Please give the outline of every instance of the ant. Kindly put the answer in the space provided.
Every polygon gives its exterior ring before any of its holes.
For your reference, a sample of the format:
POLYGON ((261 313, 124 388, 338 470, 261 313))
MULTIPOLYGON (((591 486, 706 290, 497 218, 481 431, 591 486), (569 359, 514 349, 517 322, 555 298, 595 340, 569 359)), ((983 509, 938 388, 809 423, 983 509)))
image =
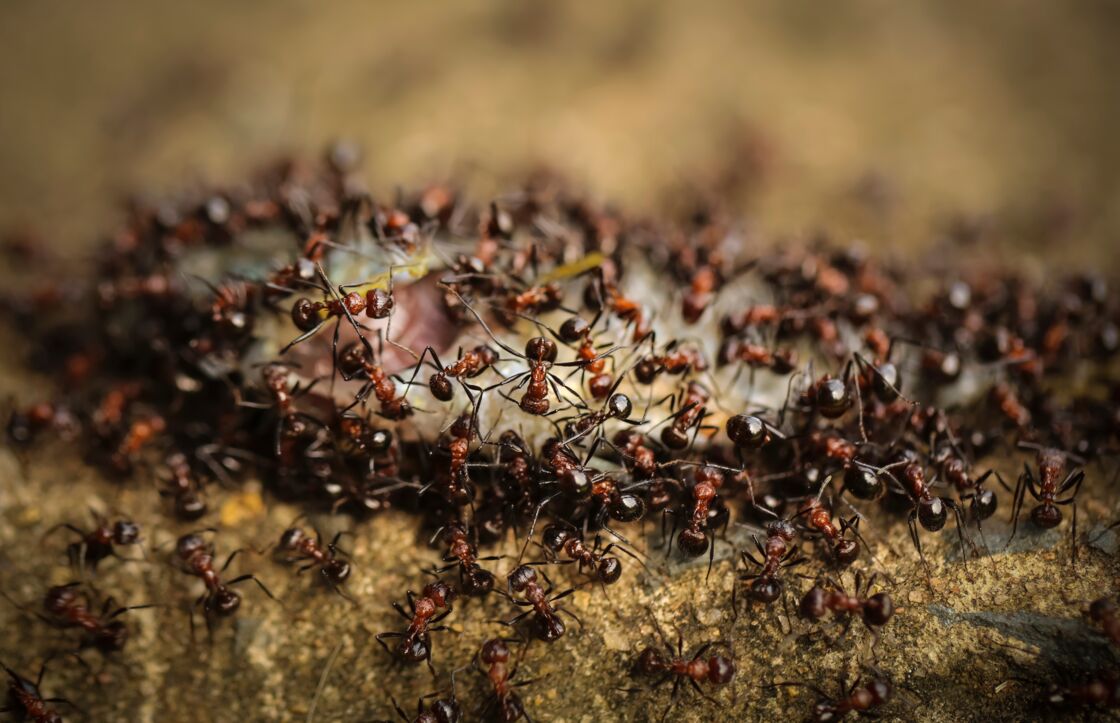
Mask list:
POLYGON ((68 437, 78 432, 79 423, 74 415, 67 407, 48 402, 40 402, 29 407, 25 410, 16 410, 11 413, 6 430, 8 438, 14 445, 27 445, 33 442, 40 433, 46 430, 57 431, 68 437))
MULTIPOLYGON (((353 317, 364 312, 370 319, 384 319, 391 315, 394 305, 392 292, 377 288, 367 291, 364 296, 356 291, 345 292, 346 286, 340 286, 337 292, 331 287, 320 267, 316 264, 316 268, 326 288, 336 297, 325 301, 314 302, 304 296, 294 301, 291 311, 292 322, 302 334, 282 349, 281 354, 312 336, 326 323, 333 318, 340 322, 344 316, 356 325, 353 317)), ((336 343, 338 328, 336 323, 336 343)))
POLYGON ((799 686, 808 687, 816 692, 819 697, 812 709, 811 720, 817 723, 830 723, 844 717, 850 712, 857 712, 863 715, 889 702, 893 695, 893 688, 888 680, 882 675, 868 679, 862 686, 858 680, 848 688, 842 677, 840 683, 840 697, 833 698, 815 686, 803 683, 780 683, 776 685, 799 686))
POLYGON ((729 519, 728 511, 722 504, 718 493, 724 482, 724 475, 713 466, 704 465, 697 468, 694 474, 694 481, 690 491, 693 499, 693 507, 685 525, 679 534, 677 540, 679 549, 688 557, 698 557, 705 552, 709 553, 708 576, 710 574, 714 559, 714 542, 709 539, 710 531, 721 522, 726 523, 729 519))
POLYGON ((338 358, 339 370, 347 381, 361 374, 366 377, 367 381, 356 397, 355 404, 361 403, 372 393, 380 404, 380 415, 390 420, 401 420, 413 414, 413 409, 404 396, 398 397, 395 384, 391 376, 380 366, 374 363, 372 349, 364 338, 361 343, 355 342, 343 350, 338 358))
POLYGON ((698 647, 689 659, 684 653, 683 637, 678 630, 677 646, 673 648, 654 619, 655 628, 665 648, 666 653, 653 646, 644 647, 632 667, 632 674, 643 676, 661 676, 648 687, 652 690, 658 688, 669 680, 673 680, 671 700, 662 717, 664 721, 677 702, 681 684, 687 682, 701 696, 714 702, 700 687, 701 682, 721 687, 731 682, 736 672, 734 660, 729 656, 716 653, 705 657, 709 650, 720 643, 708 642, 698 647))
POLYGON ((195 475, 186 455, 181 452, 174 452, 166 458, 166 468, 170 475, 170 479, 165 488, 161 490, 161 494, 172 497, 174 501, 174 511, 180 519, 191 521, 199 519, 206 514, 208 509, 206 501, 201 494, 201 483, 195 475))
POLYGON ((612 377, 606 370, 606 358, 599 355, 590 332, 599 319, 599 314, 589 323, 579 316, 571 317, 561 324, 556 336, 567 344, 579 344, 576 351, 577 359, 583 362, 582 370, 592 376, 588 381, 588 388, 594 399, 606 398, 616 386, 612 377))
POLYGON ((903 460, 900 464, 904 465, 902 475, 906 482, 904 488, 911 498, 913 506, 908 514, 908 524, 912 540, 929 577, 930 570, 922 549, 918 529, 918 525, 930 532, 938 532, 943 528, 948 518, 947 508, 953 511, 956 517, 958 534, 962 552, 962 559, 966 559, 963 515, 960 506, 952 499, 933 495, 930 491, 932 482, 927 482, 924 468, 918 462, 903 460))
POLYGON ((961 502, 969 501, 969 512, 972 519, 976 521, 977 528, 983 538, 982 522, 990 518, 998 508, 998 499, 995 492, 984 487, 984 483, 993 475, 1006 491, 1009 487, 997 471, 990 469, 973 479, 968 465, 956 444, 950 438, 950 446, 942 450, 934 459, 943 477, 958 490, 961 502))
POLYGON ((67 553, 71 566, 81 569, 88 563, 90 570, 96 571, 98 564, 106 558, 111 556, 123 560, 127 560, 116 553, 114 546, 140 545, 140 526, 129 520, 121 519, 110 525, 107 519, 94 511, 95 527, 88 532, 68 523, 63 523, 52 528, 45 535, 49 535, 59 529, 66 529, 78 535, 80 539, 67 545, 67 553))
POLYGON ((400 707, 394 698, 390 696, 395 711, 402 721, 406 723, 462 723, 463 719, 462 711, 455 692, 454 673, 452 673, 451 696, 446 698, 438 697, 440 693, 432 693, 417 699, 417 714, 412 718, 400 707), (437 698, 426 706, 424 702, 426 698, 437 698))
POLYGON ((784 375, 789 374, 796 368, 797 360, 797 353, 791 349, 772 350, 760 345, 743 342, 736 339, 727 339, 720 349, 720 363, 726 364, 736 361, 746 364, 753 371, 757 369, 768 369, 776 375, 784 375))
MULTIPOLYGON (((295 409, 295 401, 297 397, 308 393, 318 382, 314 381, 304 388, 297 382, 293 387, 289 382, 289 366, 274 361, 262 367, 261 376, 279 418, 274 441, 274 447, 277 457, 282 456, 283 447, 306 435, 310 424, 320 424, 314 418, 295 409)), ((259 404, 254 402, 240 401, 240 406, 255 408, 269 408, 268 404, 259 404)))
POLYGON ((9 677, 7 706, 0 708, 0 713, 13 713, 21 720, 37 723, 62 723, 63 717, 47 703, 60 703, 75 707, 69 700, 60 697, 44 698, 40 688, 46 668, 45 661, 40 670, 35 683, 21 676, 6 665, 2 666, 9 677))
MULTIPOLYGON (((628 491, 634 487, 620 488, 610 476, 596 472, 583 466, 570 450, 559 440, 550 437, 545 443, 542 455, 556 476, 559 489, 558 495, 562 495, 576 503, 587 502, 595 498, 602 506, 599 518, 604 521, 607 515, 618 522, 634 522, 645 515, 645 506, 642 498, 628 491)), ((557 495, 552 495, 538 504, 533 526, 542 508, 557 495)))
POLYGON ((439 579, 426 585, 418 598, 412 590, 407 591, 407 598, 412 614, 406 613, 398 601, 392 603, 393 608, 410 623, 405 632, 384 632, 376 635, 377 642, 388 652, 403 661, 410 663, 426 662, 433 675, 435 671, 431 661, 431 646, 430 633, 450 629, 445 625, 432 626, 448 616, 452 611, 452 603, 456 596, 455 591, 439 579), (400 638, 400 642, 392 649, 384 641, 389 638, 400 638), (442 613, 438 612, 441 608, 445 608, 442 613))
POLYGON ((728 418, 725 428, 728 437, 738 450, 758 450, 769 444, 773 437, 786 438, 783 434, 758 416, 743 414, 738 414, 728 418))
POLYGON ((864 587, 861 573, 856 572, 855 593, 849 596, 839 583, 826 578, 825 582, 829 588, 816 584, 802 597, 799 608, 801 616, 811 621, 820 621, 830 609, 837 617, 846 617, 846 622, 841 637, 847 632, 852 620, 852 614, 859 614, 863 623, 877 636, 877 628, 887 624, 894 614, 894 605, 890 595, 882 591, 870 596, 866 595, 877 579, 877 575, 872 575, 864 587))
POLYGON ((627 395, 620 393, 613 393, 607 398, 602 409, 585 414, 569 421, 565 427, 565 444, 570 443, 586 435, 596 428, 601 426, 611 419, 618 419, 626 424, 637 425, 643 421, 629 418, 633 410, 633 404, 627 395))
POLYGON ((671 375, 682 375, 690 371, 703 372, 708 369, 708 363, 702 351, 689 345, 678 346, 678 342, 674 341, 667 345, 663 353, 650 355, 643 358, 634 366, 634 375, 639 383, 647 385, 653 384, 661 373, 667 373, 671 375))
POLYGON ((124 473, 132 470, 132 460, 139 453, 141 449, 166 430, 167 426, 166 420, 162 416, 155 414, 149 414, 132 421, 109 459, 111 465, 116 471, 124 473))
POLYGON ((757 559, 748 551, 741 552, 744 565, 749 561, 762 569, 756 574, 740 574, 739 581, 750 581, 749 595, 753 599, 769 605, 780 597, 784 589, 784 585, 778 574, 781 569, 795 566, 805 562, 805 558, 797 555, 797 547, 791 544, 796 536, 796 529, 786 520, 774 520, 766 525, 766 539, 763 545, 756 537, 752 537, 761 559, 757 559))
POLYGON ((605 271, 600 266, 597 278, 593 278, 585 290, 584 301, 592 309, 607 308, 626 325, 634 324, 632 339, 636 342, 647 337, 651 333, 650 322, 646 310, 640 303, 622 294, 615 283, 607 280, 605 271))
POLYGON ((1101 626, 1105 635, 1116 645, 1120 646, 1120 610, 1115 601, 1108 597, 1103 597, 1092 602, 1089 607, 1088 614, 1091 620, 1101 626))
POLYGON ((461 506, 469 504, 475 496, 475 490, 468 475, 470 448, 470 443, 476 434, 474 414, 463 412, 448 428, 449 440, 446 444, 446 450, 450 458, 447 479, 443 493, 444 498, 452 505, 461 506))
MULTIPOLYGON (((450 564, 432 571, 437 575, 457 567, 459 571, 460 593, 469 596, 481 596, 487 594, 493 590, 495 579, 492 573, 482 568, 478 563, 482 561, 498 560, 501 556, 478 557, 477 547, 466 526, 457 523, 448 526, 442 530, 445 542, 448 546, 448 552, 443 559, 450 564)), ((437 532, 434 538, 439 536, 440 531, 437 532)))
POLYGON ((671 417, 672 423, 662 429, 660 437, 663 444, 671 449, 678 450, 685 449, 689 443, 688 430, 700 424, 706 414, 705 404, 710 400, 711 395, 703 386, 696 382, 689 382, 680 402, 680 410, 671 417))
POLYGON ((601 538, 597 535, 592 546, 588 547, 577 529, 569 523, 558 523, 548 525, 542 533, 542 544, 551 563, 564 564, 578 563, 578 571, 582 574, 589 570, 593 578, 603 586, 610 585, 618 581, 623 571, 622 563, 618 557, 608 555, 613 550, 617 550, 642 563, 634 553, 618 543, 611 543, 601 549, 601 538), (562 551, 569 559, 560 561, 556 558, 562 551))
MULTIPOLYGON (((1039 476, 1037 482, 1028 464, 1024 463, 1024 472, 1019 478, 1015 491, 1012 516, 1012 532, 1008 542, 1014 538, 1027 490, 1039 504, 1032 509, 1030 515, 1032 521, 1038 528, 1051 529, 1059 525, 1062 520, 1060 505, 1072 504, 1085 477, 1084 469, 1073 469, 1063 478, 1070 455, 1056 449, 1039 447, 1021 441, 1019 447, 1037 449, 1037 461, 1039 476), (1063 500, 1058 497, 1068 492, 1063 500)), ((1073 536, 1076 541, 1076 506, 1074 506, 1073 536)))
POLYGON ((831 512, 821 502, 818 498, 809 498, 801 506, 797 516, 804 516, 807 527, 827 538, 834 559, 841 566, 849 566, 858 558, 860 550, 859 540, 850 539, 845 537, 845 533, 849 528, 858 535, 857 527, 860 519, 858 514, 847 520, 841 519, 839 527, 832 522, 831 512))
POLYGON ((429 388, 432 395, 439 401, 448 402, 452 400, 454 395, 454 388, 448 378, 472 378, 479 375, 499 361, 498 354, 490 347, 486 345, 478 345, 473 349, 463 352, 455 362, 447 366, 443 365, 433 348, 429 346, 425 349, 425 353, 429 353, 433 356, 437 370, 429 379, 429 388))
MULTIPOLYGON (((208 630, 211 626, 211 618, 213 614, 223 617, 228 617, 237 611, 241 603, 241 597, 231 586, 251 579, 272 599, 277 599, 263 583, 252 574, 245 574, 227 582, 221 581, 220 574, 226 570, 241 550, 233 551, 219 570, 214 569, 214 546, 195 533, 189 533, 180 537, 176 544, 176 552, 181 572, 201 578, 207 589, 194 603, 195 607, 202 605, 208 630)), ((191 622, 193 628, 193 608, 191 622)))
POLYGON ((651 478, 657 473, 658 465, 655 452, 645 444, 645 435, 636 431, 623 429, 619 431, 612 442, 616 450, 622 455, 624 464, 635 480, 642 480, 651 478))
POLYGON ((49 588, 44 599, 43 605, 50 618, 44 618, 52 625, 62 628, 80 628, 87 634, 80 647, 92 647, 105 654, 119 651, 123 649, 129 637, 129 631, 123 622, 113 619, 131 610, 153 607, 145 605, 118 608, 110 612, 114 602, 111 597, 105 600, 100 613, 94 613, 91 609, 89 599, 77 588, 81 583, 74 582, 49 588))
POLYGON ((321 576, 325 583, 341 596, 350 599, 339 587, 351 576, 351 566, 349 561, 338 557, 339 548, 337 544, 343 533, 339 532, 324 548, 321 536, 317 529, 314 539, 298 527, 291 527, 283 532, 279 541, 278 549, 294 555, 283 560, 287 564, 298 562, 306 563, 298 570, 299 574, 317 566, 321 576))
POLYGON ((536 636, 545 642, 553 642, 563 635, 566 628, 558 613, 562 612, 570 616, 583 626, 578 617, 568 611, 552 605, 557 601, 572 594, 576 588, 570 588, 565 591, 550 597, 553 586, 546 573, 541 573, 547 587, 541 587, 537 580, 537 572, 528 564, 522 564, 507 575, 508 598, 518 606, 531 608, 503 624, 513 626, 528 615, 533 615, 536 636), (512 597, 514 592, 524 594, 525 600, 517 600, 512 597))
POLYGON ((496 713, 498 719, 506 723, 511 723, 523 718, 527 721, 531 721, 524 708, 523 703, 514 689, 526 686, 536 681, 530 680, 513 683, 517 670, 517 664, 509 671, 510 650, 505 640, 496 638, 484 641, 476 660, 487 667, 486 675, 494 690, 480 711, 480 717, 487 720, 491 713, 496 713))

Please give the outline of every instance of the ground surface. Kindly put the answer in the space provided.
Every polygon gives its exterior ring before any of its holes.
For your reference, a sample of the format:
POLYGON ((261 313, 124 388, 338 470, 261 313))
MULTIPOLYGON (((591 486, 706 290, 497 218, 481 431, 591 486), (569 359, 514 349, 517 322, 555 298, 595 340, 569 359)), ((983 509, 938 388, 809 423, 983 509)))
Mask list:
MULTIPOLYGON (((210 5, 11 3, 0 9, 0 79, 6 110, 0 117, 0 220, 33 224, 68 253, 47 267, 3 269, 7 280, 81 267, 85 252, 114 219, 113 199, 128 189, 177 187, 199 176, 229 180, 277 149, 317 151, 326 138, 344 134, 365 142, 379 190, 455 173, 482 194, 536 160, 561 167, 603 194, 647 210, 683 179, 707 179, 726 166, 728 148, 742 143, 738 163, 761 169, 734 196, 766 232, 801 234, 824 226, 843 242, 858 235, 876 248, 916 260, 960 212, 990 232, 993 251, 1035 273, 1046 263, 1115 269, 1117 169, 1114 9, 1104 3, 949 3, 924 8, 868 1, 822 16, 816 3, 681 5, 557 5, 543 17, 481 3, 451 11, 406 2, 396 7, 290 2, 273 7, 210 5)), ((372 636, 400 625, 388 603, 424 583, 419 569, 434 560, 407 518, 389 514, 359 525, 345 518, 316 520, 326 530, 354 528, 356 608, 263 557, 246 555, 234 569, 257 572, 284 602, 279 605, 250 589, 239 617, 191 645, 185 608, 197 593, 189 580, 166 564, 171 541, 190 527, 169 523, 152 479, 106 480, 62 444, 38 449, 22 462, 0 449, 0 586, 15 600, 37 606, 45 585, 69 581, 60 538, 39 539, 55 522, 85 522, 86 507, 125 510, 147 529, 149 562, 107 565, 98 584, 128 604, 166 604, 128 615, 139 634, 102 684, 72 665, 53 664, 44 688, 71 698, 95 720, 300 720, 307 717, 325 666, 336 655, 316 706, 316 720, 388 718, 388 691, 407 708, 433 686, 427 670, 395 668, 372 636)), ((902 608, 876 646, 877 664, 900 684, 889 715, 900 719, 985 720, 1029 717, 1034 686, 1010 678, 1055 679, 1054 665, 1094 670, 1118 662, 1080 612, 1088 600, 1116 589, 1120 573, 1110 536, 1069 564, 1068 520, 1057 533, 1023 535, 1009 552, 961 564, 949 535, 925 536, 936 574, 928 587, 903 523, 873 518, 865 534, 895 578, 885 585, 902 608)), ((690 642, 730 640, 740 666, 733 691, 719 693, 719 709, 686 691, 671 717, 700 720, 801 714, 812 702, 809 690, 763 688, 778 681, 830 681, 867 659, 868 635, 857 628, 838 646, 799 641, 805 625, 757 608, 730 615, 731 553, 726 543, 707 584, 702 563, 663 574, 656 524, 636 544, 650 545, 652 573, 631 569, 608 601, 597 589, 576 594, 570 605, 586 624, 549 648, 536 643, 525 656, 526 676, 548 676, 524 691, 534 720, 578 721, 659 718, 669 692, 618 693, 637 646, 657 640, 646 608, 690 642)), ((269 544, 300 511, 245 491, 224 494, 221 550, 269 544)), ((436 636, 436 662, 445 674, 511 613, 496 597, 484 605, 468 602, 449 619, 460 633, 436 636)), ((25 668, 69 640, 6 605, 0 607, 0 660, 25 668)), ((0 396, 36 401, 52 391, 21 365, 25 345, 17 329, 0 338, 0 396)), ((1120 518, 1120 495, 1107 484, 1114 470, 1092 467, 1083 492, 1082 528, 1120 518)), ((466 669, 456 676, 468 711, 480 704, 484 680, 466 669)), ((1013 478, 1026 455, 1008 454, 990 462, 1013 478)), ((1006 532, 998 521, 985 529, 990 547, 1001 550, 1006 532)))

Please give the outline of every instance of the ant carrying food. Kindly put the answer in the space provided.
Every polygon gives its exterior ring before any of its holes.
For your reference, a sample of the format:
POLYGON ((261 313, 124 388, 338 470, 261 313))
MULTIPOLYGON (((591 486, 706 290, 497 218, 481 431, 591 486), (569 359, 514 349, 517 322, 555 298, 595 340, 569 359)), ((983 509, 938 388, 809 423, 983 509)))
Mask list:
POLYGON ((418 598, 412 590, 407 591, 407 599, 411 612, 407 613, 397 601, 392 603, 393 608, 410 623, 405 632, 382 632, 375 636, 378 643, 388 652, 404 662, 416 664, 424 660, 434 676, 435 672, 431 659, 431 633, 448 630, 448 626, 436 625, 452 612, 452 603, 456 596, 455 590, 439 580, 426 584, 418 598), (399 638, 400 642, 391 649, 385 640, 399 638))
POLYGON ((282 533, 277 549, 292 556, 282 559, 285 564, 304 563, 298 570, 299 574, 318 566, 321 578, 330 588, 343 597, 354 602, 340 587, 351 576, 351 565, 349 561, 338 556, 338 542, 343 533, 338 532, 324 548, 320 532, 316 529, 314 539, 298 527, 290 527, 282 533))

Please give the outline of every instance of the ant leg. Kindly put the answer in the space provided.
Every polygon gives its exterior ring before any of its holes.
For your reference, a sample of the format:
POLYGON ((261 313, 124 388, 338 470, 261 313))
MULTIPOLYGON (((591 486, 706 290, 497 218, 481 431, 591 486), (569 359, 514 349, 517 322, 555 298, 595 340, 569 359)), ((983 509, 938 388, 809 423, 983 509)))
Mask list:
POLYGON ((272 592, 257 578, 252 574, 246 574, 232 580, 227 583, 227 585, 232 585, 249 580, 251 580, 270 598, 274 600, 278 600, 272 592))
POLYGON ((1004 549, 1006 550, 1015 536, 1017 531, 1018 522, 1022 507, 1026 490, 1026 478, 1030 476, 1030 472, 1029 468, 1025 468, 1024 474, 1020 476, 1015 488, 1012 505, 1012 531, 1005 544, 1004 549))
POLYGON ((908 524, 911 537, 914 544, 918 552, 927 576, 927 582, 930 582, 932 575, 928 563, 925 558, 922 550, 917 523, 917 506, 908 514, 908 524))
POLYGON ((229 566, 236 556, 244 551, 239 548, 231 553, 221 568, 220 567, 219 573, 223 573, 229 566))
MULTIPOLYGON (((961 507, 953 500, 946 498, 941 498, 944 504, 953 510, 956 520, 957 530, 961 548, 962 559, 967 567, 967 555, 965 545, 965 525, 961 507)), ((968 543, 972 544, 970 539, 968 543)))

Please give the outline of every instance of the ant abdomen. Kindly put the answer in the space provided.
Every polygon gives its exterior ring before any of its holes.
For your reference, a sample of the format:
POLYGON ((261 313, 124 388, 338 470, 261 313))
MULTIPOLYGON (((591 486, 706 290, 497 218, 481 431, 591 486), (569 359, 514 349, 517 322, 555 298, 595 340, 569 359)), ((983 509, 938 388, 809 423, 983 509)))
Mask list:
POLYGON ((1058 526, 1061 522, 1063 518, 1062 511, 1057 507, 1052 505, 1044 504, 1033 508, 1031 512, 1031 518, 1033 523, 1040 528, 1045 529, 1051 529, 1058 526))
POLYGON ((608 512, 613 520, 620 522, 634 522, 642 518, 645 514, 645 504, 641 497, 628 493, 622 493, 608 506, 608 512))
POLYGON ((946 506, 941 498, 937 497, 931 497, 918 501, 918 519, 923 528, 929 531, 934 532, 941 530, 946 524, 948 517, 948 512, 946 506))
POLYGON ((766 604, 770 604, 776 601, 782 594, 784 587, 781 579, 769 578, 759 578, 751 582, 749 589, 749 595, 753 599, 766 604))

